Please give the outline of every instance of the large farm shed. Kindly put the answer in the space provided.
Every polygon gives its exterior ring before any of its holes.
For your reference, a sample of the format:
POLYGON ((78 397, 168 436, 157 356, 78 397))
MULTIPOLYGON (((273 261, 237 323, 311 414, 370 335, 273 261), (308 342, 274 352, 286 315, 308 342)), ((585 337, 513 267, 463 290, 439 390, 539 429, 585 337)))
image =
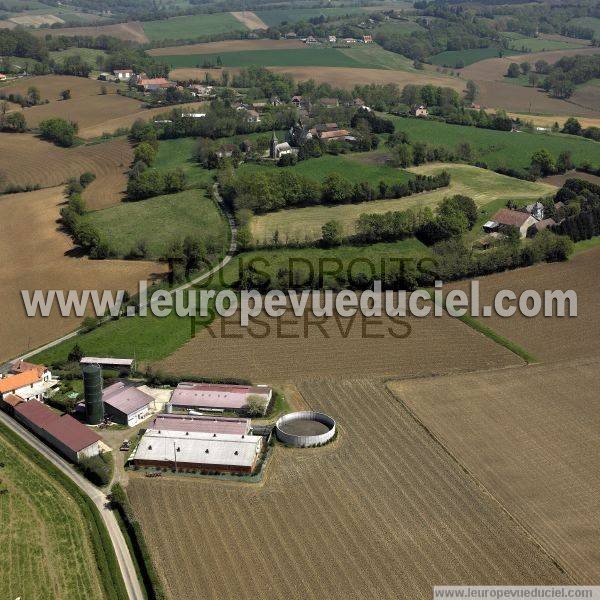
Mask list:
POLYGON ((194 416, 167 414, 162 414, 153 419, 148 426, 148 429, 163 431, 199 432, 224 434, 243 435, 250 433, 251 420, 244 418, 236 418, 205 416, 194 416))
POLYGON ((143 392, 134 386, 121 382, 116 382, 104 390, 102 397, 105 414, 110 416, 112 420, 117 423, 131 427, 137 424, 147 416, 149 411, 149 406, 154 400, 150 395, 143 392))
POLYGON ((264 410, 266 411, 272 397, 272 389, 266 386, 246 386, 181 382, 174 391, 171 400, 171 405, 176 408, 183 409, 194 409, 220 412, 229 411, 242 413, 246 410, 250 396, 259 396, 264 402, 264 410))
POLYGON ((19 403, 14 408, 15 418, 63 455, 73 462, 78 462, 82 459, 99 454, 99 446, 100 436, 70 416, 57 414, 45 405, 35 400, 19 403))
POLYGON ((192 431, 176 431, 149 429, 143 436, 130 460, 134 465, 146 467, 157 467, 176 468, 177 470, 249 474, 254 472, 264 444, 261 436, 212 433, 192 431))
POLYGON ((121 371, 125 370, 130 372, 134 368, 134 363, 133 359, 128 359, 108 357, 83 357, 80 361, 80 365, 97 364, 103 368, 121 371))

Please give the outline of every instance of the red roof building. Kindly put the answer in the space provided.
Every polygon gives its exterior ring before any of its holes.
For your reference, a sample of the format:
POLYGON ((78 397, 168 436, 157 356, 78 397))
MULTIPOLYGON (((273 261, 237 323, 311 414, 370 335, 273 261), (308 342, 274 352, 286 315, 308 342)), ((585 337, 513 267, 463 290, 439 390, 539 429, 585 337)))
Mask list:
POLYGON ((213 384, 181 382, 174 391, 171 400, 172 407, 187 408, 211 411, 230 411, 243 412, 248 404, 248 398, 253 395, 260 396, 265 402, 265 410, 272 397, 272 390, 265 386, 254 386, 232 385, 213 384))

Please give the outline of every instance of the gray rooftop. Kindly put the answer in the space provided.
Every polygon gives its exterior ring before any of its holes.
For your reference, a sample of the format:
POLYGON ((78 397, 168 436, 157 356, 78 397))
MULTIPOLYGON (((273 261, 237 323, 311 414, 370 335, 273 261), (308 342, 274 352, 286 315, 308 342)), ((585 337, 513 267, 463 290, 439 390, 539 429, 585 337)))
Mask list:
POLYGON ((124 414, 129 415, 137 411, 153 402, 153 397, 143 392, 137 388, 131 385, 127 385, 123 382, 117 382, 104 390, 102 399, 104 403, 124 414))

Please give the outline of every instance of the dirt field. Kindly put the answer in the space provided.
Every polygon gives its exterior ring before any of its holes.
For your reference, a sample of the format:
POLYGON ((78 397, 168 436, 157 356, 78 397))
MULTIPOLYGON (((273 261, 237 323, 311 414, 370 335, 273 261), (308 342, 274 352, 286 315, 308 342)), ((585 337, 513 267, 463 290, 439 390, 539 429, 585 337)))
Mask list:
POLYGON ((265 30, 269 28, 267 24, 265 24, 254 12, 246 11, 232 12, 230 13, 234 17, 249 29, 252 30, 259 29, 263 29, 265 30))
POLYGON ((158 48, 151 49, 146 52, 153 56, 164 56, 202 54, 208 54, 245 51, 262 50, 299 49, 304 48, 305 44, 298 40, 284 40, 259 39, 255 40, 226 40, 222 41, 189 45, 158 48))
POLYGON ((0 360, 6 360, 29 348, 33 349, 76 328, 83 318, 74 316, 63 319, 54 309, 48 318, 28 318, 25 313, 20 290, 76 289, 134 289, 140 279, 164 270, 165 266, 157 263, 130 261, 93 261, 75 256, 70 238, 58 230, 57 220, 60 206, 64 201, 62 186, 33 192, 0 196, 0 221, 5 235, 0 236, 0 252, 3 268, 0 272, 0 304, 3 314, 0 324, 0 360))
POLYGON ((58 23, 64 23, 64 20, 52 14, 47 14, 45 15, 22 15, 11 17, 11 21, 16 24, 28 27, 39 27, 45 24, 50 25, 58 23))
POLYGON ((235 317, 217 321, 156 367, 171 373, 240 377, 258 381, 283 382, 302 377, 318 377, 345 378, 363 376, 391 376, 428 375, 475 368, 485 368, 519 363, 520 359, 457 320, 447 316, 436 318, 407 318, 396 324, 387 318, 366 320, 365 329, 360 314, 353 320, 346 318, 325 320, 320 329, 314 322, 323 320, 307 314, 307 321, 290 313, 283 316, 278 329, 277 319, 261 316, 260 320, 270 327, 269 335, 265 336, 266 327, 257 323, 250 329, 242 328, 234 322, 235 317), (402 339, 390 335, 387 328, 392 328, 402 339))
POLYGON ((380 598, 422 600, 431 598, 431 587, 436 584, 553 584, 564 583, 568 580, 490 497, 483 492, 379 384, 363 380, 342 382, 303 382, 298 386, 311 408, 329 413, 339 423, 339 437, 332 445, 318 449, 295 450, 277 447, 261 486, 205 480, 131 477, 128 490, 169 597, 181 599, 202 598, 292 598, 380 598), (247 552, 248 546, 261 551, 247 552))
POLYGON ((112 203, 119 200, 114 191, 119 192, 123 182, 122 173, 130 164, 132 157, 131 145, 124 139, 116 139, 93 145, 70 148, 60 148, 29 134, 16 134, 0 133, 0 155, 7 157, 0 165, 0 171, 5 175, 7 184, 21 185, 38 184, 42 187, 52 187, 64 183, 68 178, 78 176, 87 170, 95 173, 99 181, 93 183, 86 195, 93 205, 92 195, 101 198, 95 208, 99 208, 107 204, 109 197, 112 203), (106 189, 99 189, 102 181, 106 185, 106 189))
MULTIPOLYGON (((487 325, 497 332, 519 344, 543 362, 559 362, 573 358, 586 358, 592 355, 600 355, 600 321, 598 321, 598 311, 600 307, 600 280, 597 275, 600 256, 600 248, 595 248, 577 255, 568 262, 548 264, 541 264, 528 268, 492 275, 480 279, 481 295, 481 305, 491 304, 496 292, 503 289, 513 290, 517 295, 524 290, 536 290, 543 295, 544 290, 573 290, 577 293, 578 317, 547 318, 542 315, 530 318, 517 314, 510 318, 502 318, 498 316, 480 317, 480 321, 487 325)), ((455 285, 468 291, 469 283, 455 285)))
POLYGON ((562 187, 567 180, 573 178, 583 179, 584 180, 589 181, 597 185, 600 185, 600 176, 593 175, 588 173, 574 171, 570 171, 566 173, 561 175, 554 175, 543 178, 543 181, 550 184, 558 187, 562 187))
POLYGON ((141 43, 148 43, 148 39, 145 34, 141 24, 138 22, 123 23, 99 26, 90 26, 67 28, 45 29, 38 31, 38 35, 44 36, 48 34, 55 36, 89 36, 96 37, 102 35, 112 36, 124 40, 128 40, 141 43))
POLYGON ((600 540, 597 534, 600 524, 600 462, 598 453, 591 450, 597 443, 600 420, 600 360, 596 358, 557 365, 541 365, 483 373, 466 374, 432 379, 407 381, 391 384, 393 390, 443 444, 559 562, 578 584, 596 584, 600 577, 600 540))
MULTIPOLYGON (((0 92, 7 95, 11 93, 18 93, 26 96, 28 88, 35 87, 39 89, 42 100, 48 100, 53 107, 63 103, 69 106, 69 101, 65 101, 59 100, 61 91, 68 89, 71 91, 72 97, 75 100, 99 95, 102 86, 106 86, 111 93, 114 92, 115 88, 103 82, 88 78, 59 75, 46 75, 21 78, 15 83, 0 86, 0 92)), ((25 110, 26 114, 34 108, 41 108, 39 107, 34 107, 25 110)))

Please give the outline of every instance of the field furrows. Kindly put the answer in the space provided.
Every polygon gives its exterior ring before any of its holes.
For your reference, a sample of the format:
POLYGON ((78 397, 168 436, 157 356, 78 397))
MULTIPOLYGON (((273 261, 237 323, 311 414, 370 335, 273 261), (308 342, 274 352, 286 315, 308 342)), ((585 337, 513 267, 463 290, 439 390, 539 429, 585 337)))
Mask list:
POLYGON ((338 420, 340 435, 330 447, 311 450, 276 449, 262 484, 254 485, 201 480, 131 478, 129 491, 171 598, 194 598, 200 590, 205 598, 400 598, 413 600, 430 597, 431 586, 437 583, 565 583, 569 581, 490 497, 481 490, 378 382, 357 380, 342 382, 304 381, 298 387, 311 407, 328 412, 338 420), (249 554, 248 546, 259 549, 249 554))

